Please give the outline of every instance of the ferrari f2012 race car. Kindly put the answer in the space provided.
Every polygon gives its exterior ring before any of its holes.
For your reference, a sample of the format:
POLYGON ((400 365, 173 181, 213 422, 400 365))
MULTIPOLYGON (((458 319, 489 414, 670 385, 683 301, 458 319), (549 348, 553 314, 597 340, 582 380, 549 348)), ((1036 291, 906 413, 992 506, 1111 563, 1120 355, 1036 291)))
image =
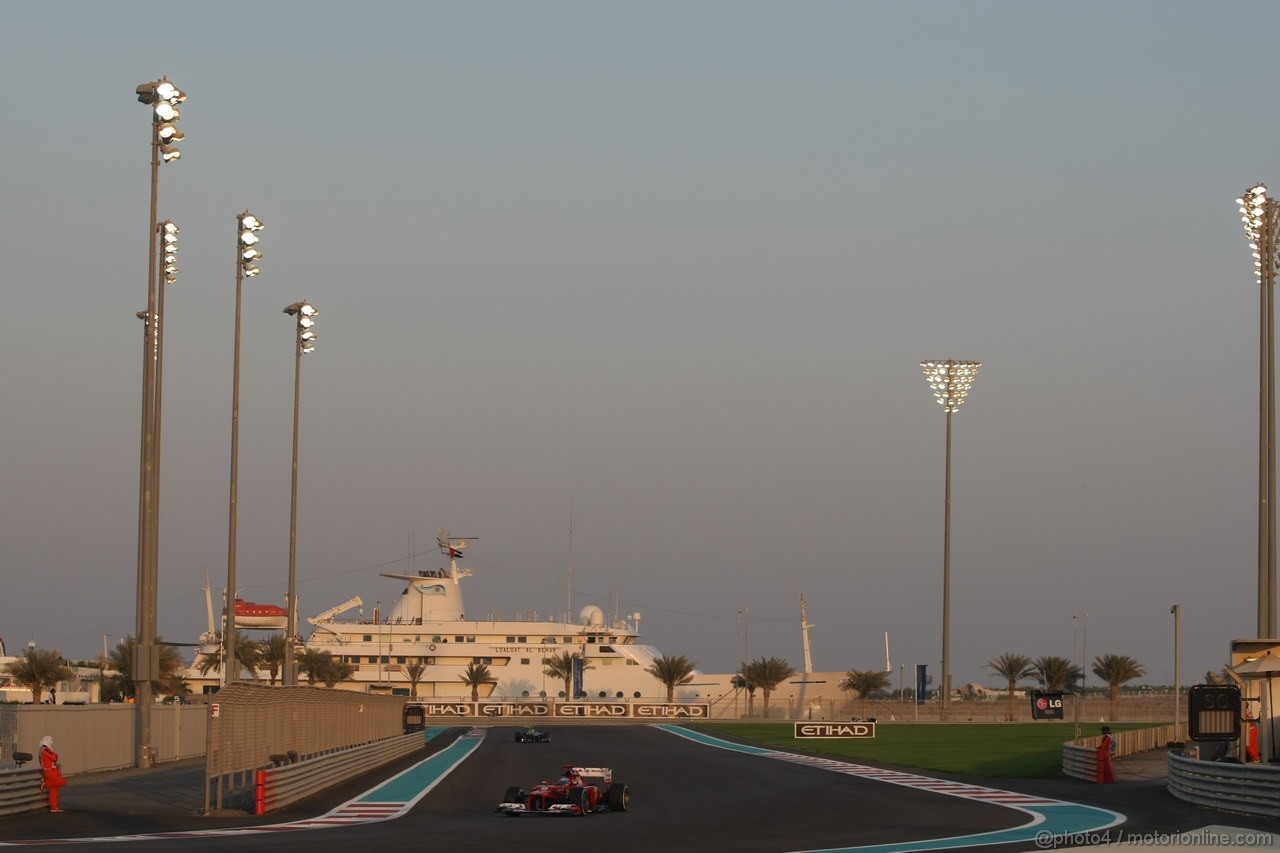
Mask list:
POLYGON ((496 810, 511 816, 526 814, 553 814, 584 815, 599 811, 627 811, 630 803, 629 789, 625 784, 614 782, 611 768, 587 767, 565 764, 558 782, 542 781, 527 791, 517 786, 509 787, 496 810))

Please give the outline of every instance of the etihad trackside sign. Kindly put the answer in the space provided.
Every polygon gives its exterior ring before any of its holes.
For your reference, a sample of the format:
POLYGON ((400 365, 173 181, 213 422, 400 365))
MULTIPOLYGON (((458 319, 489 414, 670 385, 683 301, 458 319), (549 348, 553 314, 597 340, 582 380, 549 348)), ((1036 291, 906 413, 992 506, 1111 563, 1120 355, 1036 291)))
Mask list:
POLYGON ((852 722, 848 723, 826 722, 795 722, 794 727, 794 738, 799 739, 871 738, 875 737, 875 722, 852 722))
POLYGON ((710 705, 693 703, 559 702, 450 702, 416 701, 409 705, 422 708, 425 717, 590 718, 651 719, 708 719, 710 705))

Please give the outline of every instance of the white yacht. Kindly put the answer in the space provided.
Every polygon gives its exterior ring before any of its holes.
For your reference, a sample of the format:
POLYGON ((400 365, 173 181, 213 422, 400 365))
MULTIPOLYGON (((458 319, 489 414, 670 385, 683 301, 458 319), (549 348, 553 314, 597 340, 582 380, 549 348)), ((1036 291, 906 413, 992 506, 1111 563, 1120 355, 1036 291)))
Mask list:
POLYGON ((474 573, 468 568, 459 568, 458 562, 470 539, 452 538, 442 528, 437 541, 449 567, 410 574, 383 573, 406 584, 398 599, 385 615, 375 610, 372 620, 339 618, 362 605, 359 596, 307 620, 315 628, 305 645, 310 649, 326 651, 354 667, 353 680, 337 685, 346 689, 428 698, 470 698, 471 690, 461 678, 470 663, 486 664, 494 680, 480 689, 480 699, 563 698, 565 683, 544 673, 546 659, 569 651, 582 659, 571 688, 576 698, 616 700, 663 696, 665 689, 646 669, 661 654, 651 646, 639 643, 639 614, 608 620, 601 608, 592 604, 581 609, 576 622, 503 620, 470 620, 465 617, 461 581, 474 573), (409 666, 416 663, 424 667, 415 686, 410 680, 409 666))

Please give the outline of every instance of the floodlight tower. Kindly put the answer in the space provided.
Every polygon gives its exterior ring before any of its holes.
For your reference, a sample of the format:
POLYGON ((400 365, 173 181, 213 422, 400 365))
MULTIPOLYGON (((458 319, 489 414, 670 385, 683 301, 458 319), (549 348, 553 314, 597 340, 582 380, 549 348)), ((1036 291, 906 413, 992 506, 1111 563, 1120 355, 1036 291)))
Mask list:
POLYGON ((284 307, 284 313, 296 317, 295 372, 293 415, 291 502, 287 605, 288 615, 287 619, 284 667, 284 685, 297 686, 297 674, 295 662, 295 648, 297 613, 296 584, 296 556, 298 477, 300 394, 300 369, 302 355, 314 351, 317 338, 314 328, 317 310, 306 300, 284 307))
POLYGON ((154 764, 151 736, 152 683, 159 678, 159 648, 156 643, 157 625, 157 589, 158 495, 156 491, 159 450, 156 428, 158 421, 156 381, 159 357, 158 340, 157 281, 158 186, 160 165, 178 160, 181 152, 175 146, 184 136, 174 123, 181 117, 177 105, 186 100, 186 95, 167 79, 163 78, 136 86, 137 101, 150 107, 152 115, 148 259, 147 306, 145 313, 143 382, 140 447, 138 553, 135 658, 132 662, 136 703, 137 766, 147 768, 154 764))
POLYGON ((941 705, 943 711, 949 707, 951 690, 950 677, 950 594, 951 470, 952 415, 963 404, 981 366, 981 362, 948 360, 921 362, 926 380, 946 415, 946 433, 944 523, 943 608, 942 633, 942 676, 941 705))
POLYGON ((259 240, 258 233, 264 228, 262 223, 247 210, 236 216, 237 239, 236 246, 235 309, 232 401, 228 563, 223 644, 224 661, 222 674, 224 683, 230 683, 238 679, 239 669, 235 652, 236 638, 236 621, 235 606, 237 585, 236 572, 237 509, 238 489, 238 435, 240 379, 241 321, 242 289, 244 278, 257 276, 260 271, 255 262, 263 257, 257 247, 259 240))
POLYGON ((1277 635, 1276 582, 1277 557, 1276 546, 1276 456, 1275 397, 1274 285, 1280 254, 1277 250, 1277 233, 1280 229, 1280 204, 1267 195, 1267 187, 1260 183, 1246 190, 1237 201, 1248 241, 1253 254, 1256 277, 1260 286, 1259 466, 1258 563, 1257 599, 1257 633, 1259 637, 1273 638, 1277 635))
POLYGON ((154 342, 154 367, 152 409, 152 444, 150 528, 149 533, 149 551, 154 581, 158 579, 158 559, 162 430, 164 336, 166 323, 165 316, 165 298, 167 287, 177 281, 178 225, 167 220, 157 225, 157 249, 160 256, 155 311, 153 316, 145 318, 150 326, 154 342))

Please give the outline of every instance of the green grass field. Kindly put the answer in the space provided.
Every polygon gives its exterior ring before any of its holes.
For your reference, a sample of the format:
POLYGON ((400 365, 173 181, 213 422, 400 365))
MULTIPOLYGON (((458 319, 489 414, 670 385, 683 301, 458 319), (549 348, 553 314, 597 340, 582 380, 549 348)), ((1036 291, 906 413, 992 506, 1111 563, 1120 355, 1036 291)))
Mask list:
MULTIPOLYGON (((1062 744, 1074 737, 1074 725, 1068 722, 972 724, 899 724, 882 722, 877 724, 875 739, 831 739, 800 741, 793 738, 794 726, 790 723, 720 724, 712 723, 691 724, 689 728, 776 749, 805 754, 818 754, 984 778, 1056 778, 1061 776, 1062 744)), ((1153 727, 1154 723, 1112 724, 1113 731, 1153 727)), ((1081 729, 1084 737, 1098 735, 1099 726, 1094 724, 1081 729)))

